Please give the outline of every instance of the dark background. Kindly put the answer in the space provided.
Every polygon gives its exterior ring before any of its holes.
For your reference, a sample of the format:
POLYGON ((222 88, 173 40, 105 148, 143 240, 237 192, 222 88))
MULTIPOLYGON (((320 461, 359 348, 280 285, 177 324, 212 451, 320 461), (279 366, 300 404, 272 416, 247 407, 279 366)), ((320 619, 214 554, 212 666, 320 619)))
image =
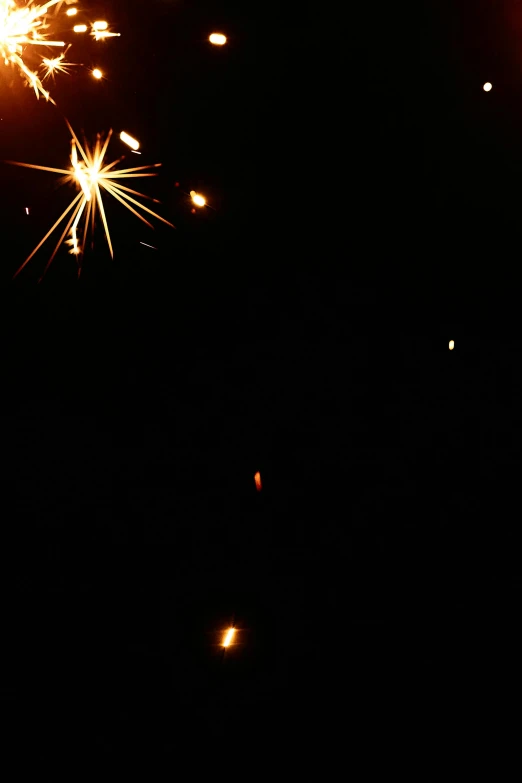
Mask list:
POLYGON ((518 467, 520 433, 519 210, 522 5, 515 2, 421 2, 413 12, 382 5, 341 13, 326 6, 272 12, 247 3, 115 0, 86 9, 85 19, 106 18, 121 37, 102 43, 74 39, 68 59, 104 69, 108 79, 96 83, 85 69, 57 80, 53 93, 59 108, 37 101, 12 71, 0 71, 2 158, 65 168, 70 144, 61 113, 89 135, 114 127, 114 156, 123 152, 117 136, 123 128, 141 140, 143 155, 131 164, 162 161, 161 176, 142 187, 162 200, 161 213, 177 227, 149 230, 122 209, 109 209, 116 258, 111 261, 100 230, 78 281, 74 262, 64 249, 38 285, 49 252, 41 251, 14 282, 10 278, 67 203, 54 175, 3 165, 1 198, 2 426, 2 699, 12 738, 37 754, 120 753, 123 759, 172 757, 212 736, 231 753, 247 734, 271 749, 275 736, 363 737, 407 702, 410 717, 445 709, 445 726, 458 722, 455 699, 479 720, 495 699, 517 648, 504 638, 520 611, 518 467), (239 644, 223 659, 219 633, 236 622, 239 644), (191 213, 191 189, 203 192, 213 208, 191 213), (227 47, 210 47, 206 38, 216 28, 229 36, 227 47), (253 475, 260 470, 264 491, 256 494, 253 475))

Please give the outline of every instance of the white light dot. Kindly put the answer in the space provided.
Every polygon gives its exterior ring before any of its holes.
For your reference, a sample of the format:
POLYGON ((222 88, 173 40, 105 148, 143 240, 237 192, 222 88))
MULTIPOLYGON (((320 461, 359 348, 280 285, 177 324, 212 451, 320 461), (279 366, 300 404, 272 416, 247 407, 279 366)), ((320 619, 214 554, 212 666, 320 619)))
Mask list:
POLYGON ((213 33, 209 36, 209 40, 212 44, 217 45, 223 45, 225 44, 227 40, 225 35, 218 33, 213 33))
POLYGON ((454 345, 455 345, 453 340, 452 339, 449 343, 449 350, 453 350, 454 349, 454 345))
POLYGON ((486 82, 483 86, 483 90, 486 92, 487 92, 491 91, 492 87, 492 85, 490 82, 486 82))

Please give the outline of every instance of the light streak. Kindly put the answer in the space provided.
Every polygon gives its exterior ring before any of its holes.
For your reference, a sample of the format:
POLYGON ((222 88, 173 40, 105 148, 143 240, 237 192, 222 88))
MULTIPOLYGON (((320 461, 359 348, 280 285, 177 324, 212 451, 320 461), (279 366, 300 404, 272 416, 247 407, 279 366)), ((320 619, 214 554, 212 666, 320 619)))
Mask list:
POLYGON ((236 632, 236 628, 229 628, 226 633, 223 642, 223 647, 226 648, 230 646, 234 637, 236 632))
POLYGON ((96 41, 102 40, 111 37, 120 37, 121 34, 107 31, 103 31, 95 30, 92 33, 96 41))
POLYGON ((92 240, 97 217, 100 216, 111 257, 115 257, 102 195, 102 190, 112 196, 149 227, 153 228, 152 224, 138 211, 136 207, 173 228, 172 224, 133 197, 148 198, 155 203, 160 202, 118 182, 122 179, 157 176, 156 172, 149 171, 162 165, 157 164, 121 169, 115 168, 122 158, 106 165, 105 157, 112 134, 111 130, 103 140, 99 133, 92 149, 85 141, 83 147, 67 121, 71 136, 71 169, 60 169, 12 161, 6 162, 19 166, 61 174, 63 183, 73 184, 78 192, 69 205, 13 276, 16 277, 63 221, 68 217, 66 226, 43 272, 43 277, 53 260, 60 246, 65 242, 71 246, 70 252, 78 257, 78 276, 81 271, 81 257, 83 256, 88 235, 92 240))
POLYGON ((124 131, 120 132, 120 139, 135 151, 138 150, 140 145, 139 142, 124 131))

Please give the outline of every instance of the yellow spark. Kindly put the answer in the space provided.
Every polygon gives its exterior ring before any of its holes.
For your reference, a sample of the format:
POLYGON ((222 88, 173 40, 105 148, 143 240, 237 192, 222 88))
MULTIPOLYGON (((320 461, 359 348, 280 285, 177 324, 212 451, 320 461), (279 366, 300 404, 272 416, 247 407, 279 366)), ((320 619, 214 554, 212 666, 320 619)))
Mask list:
POLYGON ((201 207, 205 206, 206 202, 205 198, 202 195, 198 194, 194 191, 190 191, 190 195, 194 204, 201 207))
POLYGON ((52 76, 54 80, 54 77, 55 72, 61 72, 68 75, 70 67, 77 65, 77 63, 64 62, 64 58, 68 49, 58 57, 54 58, 42 58, 42 67, 45 71, 43 81, 52 76))
POLYGON ((138 150, 140 145, 139 142, 132 137, 123 130, 120 134, 120 139, 134 150, 138 150))
MULTIPOLYGON (((92 238, 97 214, 101 217, 105 235, 111 256, 114 257, 112 243, 101 191, 106 191, 149 227, 154 227, 135 207, 140 209, 171 227, 174 225, 163 218, 133 197, 150 198, 139 192, 123 185, 118 180, 129 178, 158 176, 155 172, 146 171, 162 165, 156 164, 124 169, 115 168, 121 159, 106 165, 105 157, 112 133, 108 133, 105 140, 99 133, 93 149, 85 142, 81 145, 71 126, 67 123, 72 136, 70 161, 72 166, 68 169, 60 169, 12 161, 7 161, 11 164, 64 175, 63 181, 74 185, 78 191, 73 200, 29 256, 15 273, 15 278, 68 215, 69 218, 64 230, 46 266, 42 277, 46 272, 63 242, 71 246, 70 252, 78 257, 78 276, 81 270, 81 262, 89 230, 92 238), (80 240, 78 235, 79 231, 82 236, 80 240)), ((151 198, 152 202, 159 203, 157 199, 151 198)))
POLYGON ((86 32, 88 28, 86 24, 78 24, 73 27, 73 31, 76 33, 81 33, 86 32))
POLYGON ((491 91, 492 87, 492 85, 490 82, 486 82, 483 86, 483 90, 486 92, 487 92, 491 91))
POLYGON ((230 646, 234 637, 236 632, 236 628, 229 628, 226 633, 223 642, 223 647, 226 648, 230 646))
POLYGON ((108 27, 108 23, 105 21, 98 21, 93 23, 93 30, 106 30, 108 27))
POLYGON ((120 35, 119 33, 115 33, 103 30, 93 30, 92 34, 94 37, 96 41, 102 40, 111 37, 119 37, 120 35))
POLYGON ((218 33, 213 33, 209 36, 209 40, 212 44, 217 45, 223 45, 226 43, 227 39, 225 35, 218 33))
POLYGON ((34 0, 30 0, 25 6, 21 7, 13 0, 0 0, 0 57, 6 66, 15 65, 27 82, 34 90, 37 98, 42 94, 47 100, 51 100, 36 72, 31 70, 24 59, 26 51, 32 54, 31 46, 65 47, 65 42, 47 40, 43 31, 49 28, 50 9, 62 0, 48 0, 44 5, 35 5, 34 0))
POLYGON ((103 76, 103 74, 101 70, 97 68, 94 68, 92 72, 93 77, 97 79, 101 79, 103 76))
POLYGON ((455 344, 453 340, 452 339, 449 343, 449 350, 453 350, 455 344))
POLYGON ((70 17, 76 15, 77 13, 77 9, 75 8, 71 8, 66 11, 66 15, 70 17))

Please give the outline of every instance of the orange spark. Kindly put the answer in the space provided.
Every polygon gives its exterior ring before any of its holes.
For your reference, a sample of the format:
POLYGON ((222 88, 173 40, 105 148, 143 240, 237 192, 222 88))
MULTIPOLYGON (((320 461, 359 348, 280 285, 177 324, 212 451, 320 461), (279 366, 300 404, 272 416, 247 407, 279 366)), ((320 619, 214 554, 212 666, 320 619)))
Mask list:
POLYGON ((226 633, 223 642, 223 646, 224 648, 228 648, 231 644, 236 632, 236 628, 229 628, 226 633))
POLYGON ((258 492, 261 491, 262 487, 260 471, 256 472, 254 478, 256 487, 258 492))

